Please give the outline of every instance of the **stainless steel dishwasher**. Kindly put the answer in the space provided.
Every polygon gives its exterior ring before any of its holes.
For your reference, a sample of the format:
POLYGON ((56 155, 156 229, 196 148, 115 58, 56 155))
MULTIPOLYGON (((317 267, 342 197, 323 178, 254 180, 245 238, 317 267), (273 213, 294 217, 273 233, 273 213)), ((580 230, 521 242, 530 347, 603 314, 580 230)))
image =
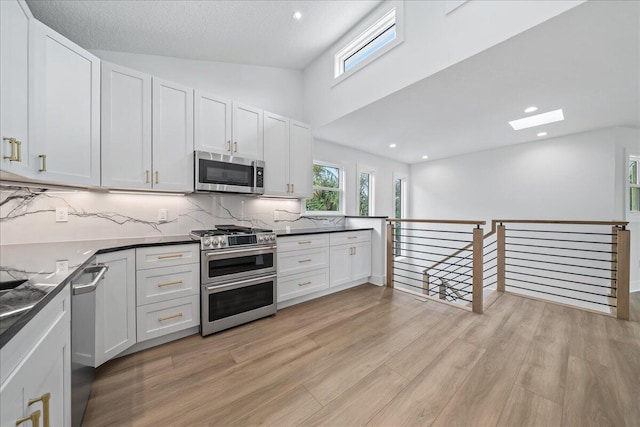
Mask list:
POLYGON ((71 279, 72 296, 71 305, 71 368, 71 419, 73 427, 80 427, 91 391, 91 387, 95 376, 95 324, 96 290, 101 284, 104 275, 108 269, 107 265, 97 265, 94 259, 89 266, 80 271, 76 276, 71 279))

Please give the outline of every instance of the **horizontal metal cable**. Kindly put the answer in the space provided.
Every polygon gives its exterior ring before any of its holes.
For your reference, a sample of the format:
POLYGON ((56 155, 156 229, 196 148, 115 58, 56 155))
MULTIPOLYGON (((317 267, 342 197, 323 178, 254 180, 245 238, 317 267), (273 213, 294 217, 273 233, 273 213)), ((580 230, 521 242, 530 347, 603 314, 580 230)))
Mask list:
POLYGON ((596 276, 579 273, 575 273, 557 270, 549 269, 547 269, 539 267, 525 266, 516 264, 505 264, 505 266, 523 268, 547 271, 556 273, 573 275, 593 278, 605 280, 610 280, 610 277, 606 277, 596 276))
POLYGON ((600 285, 592 284, 584 282, 576 281, 562 278, 562 279, 555 277, 551 277, 542 275, 538 275, 529 273, 523 273, 505 269, 505 273, 517 274, 552 280, 573 283, 582 285, 608 289, 612 287, 609 285, 600 285))
MULTIPOLYGON (((454 274, 458 275, 455 277, 464 276, 468 278, 472 278, 473 276, 469 274, 463 273, 452 272, 444 269, 440 269, 434 268, 429 270, 435 270, 440 272, 445 273, 445 276, 450 274, 454 274)), ((440 278, 440 277, 434 274, 433 276, 436 277, 440 278)), ((471 269, 468 269, 470 270, 466 273, 471 272, 471 269)), ((442 277, 445 278, 447 277, 442 277)))
MULTIPOLYGON (((533 281, 530 281, 513 277, 509 277, 505 279, 507 279, 536 285, 559 289, 575 292, 592 295, 604 297, 611 297, 607 294, 602 294, 581 290, 553 285, 545 284, 533 281)), ((614 296, 610 298, 615 298, 614 296)))
POLYGON ((472 232, 455 231, 445 230, 423 229, 411 228, 403 227, 395 227, 394 229, 406 230, 413 231, 424 231, 431 232, 448 233, 463 234, 467 234, 471 235, 474 233, 472 232))
POLYGON ((579 298, 566 296, 538 290, 522 287, 514 285, 508 284, 507 286, 513 287, 514 288, 526 290, 538 293, 539 293, 556 296, 562 298, 570 299, 575 300, 601 305, 612 307, 616 308, 616 305, 612 305, 610 304, 593 301, 579 298))
MULTIPOLYGON (((401 281, 395 280, 394 281, 394 282, 408 286, 414 288, 422 290, 428 290, 428 289, 418 286, 406 283, 401 281)), ((461 300, 467 302, 472 302, 472 301, 463 297, 455 296, 455 300, 461 300)), ((432 291, 434 291, 434 293, 439 294, 439 289, 437 289, 432 291)), ((433 295, 428 295, 431 296, 433 295)))
MULTIPOLYGON (((410 263, 408 263, 400 261, 394 261, 394 264, 400 264, 418 267, 422 267, 422 266, 410 263)), ((450 271, 443 269, 435 268, 431 268, 428 270, 434 270, 439 272, 450 273, 450 271)), ((472 278, 472 276, 467 274, 461 273, 458 275, 463 275, 469 277, 467 278, 472 278)), ((436 277, 439 277, 433 274, 429 275, 431 276, 436 277)), ((399 267, 395 267, 395 265, 394 265, 394 269, 399 267)), ((412 270, 406 270, 409 271, 414 271, 412 270)))
POLYGON ((609 259, 600 259, 592 258, 578 257, 566 255, 548 253, 544 253, 524 251, 518 251, 510 249, 509 252, 512 253, 519 253, 532 255, 549 256, 565 258, 584 260, 591 261, 607 262, 609 263, 613 262, 609 259))
MULTIPOLYGON (((497 259, 497 255, 496 257, 494 257, 490 259, 483 262, 483 266, 485 264, 487 264, 497 259)), ((493 267, 489 267, 491 268, 495 267, 494 265, 493 267)))
POLYGON ((485 273, 490 270, 497 268, 497 265, 495 265, 488 267, 489 268, 483 270, 483 273, 485 273))
MULTIPOLYGON (((445 261, 441 261, 424 258, 413 257, 408 255, 403 255, 402 258, 413 259, 423 261, 434 262, 432 263, 443 264, 452 266, 456 266, 459 264, 449 263, 445 261)), ((435 268, 428 266, 424 266, 417 264, 411 264, 422 267, 426 269, 435 269, 435 268)), ((392 262, 396 263, 394 262, 402 263, 402 261, 395 260, 392 262)))
POLYGON ((497 284, 497 281, 494 281, 494 282, 484 285, 483 288, 486 288, 497 284))
POLYGON ((583 241, 567 239, 554 239, 534 237, 518 236, 511 236, 507 234, 505 236, 506 238, 515 239, 538 240, 546 241, 563 242, 577 243, 596 244, 602 244, 611 245, 611 242, 589 241, 583 241))
MULTIPOLYGON (((471 251, 472 249, 470 248, 466 249, 457 247, 453 247, 434 245, 423 244, 413 243, 409 243, 412 245, 430 247, 440 248, 444 249, 448 249, 456 251, 471 251)), ((394 240, 394 244, 398 244, 405 245, 410 244, 405 242, 394 240)))
POLYGON ((419 236, 404 234, 396 234, 398 233, 394 234, 397 236, 410 238, 421 239, 425 239, 441 241, 448 241, 465 243, 469 244, 473 242, 466 240, 455 239, 437 238, 425 236, 419 236))
MULTIPOLYGON (((445 255, 441 253, 436 253, 424 251, 421 251, 413 249, 408 249, 404 248, 406 249, 401 249, 401 251, 408 252, 423 253, 421 254, 435 255, 440 257, 449 258, 457 258, 463 260, 468 259, 469 255, 465 256, 457 255, 445 255)), ((429 245, 412 244, 412 246, 427 246, 429 245)), ((434 262, 438 262, 435 259, 434 262)))
MULTIPOLYGON (((496 242, 498 241, 493 241, 488 244, 483 246, 483 249, 486 249, 491 246, 498 243, 496 242)), ((498 248, 494 249, 494 250, 498 250, 496 249, 498 248)))
POLYGON ((509 228, 508 231, 530 232, 539 233, 551 233, 564 234, 597 235, 608 236, 612 236, 615 234, 609 233, 588 232, 568 231, 564 231, 542 230, 535 230, 521 229, 517 229, 509 228))
POLYGON ((437 276, 433 276, 433 278, 440 280, 445 279, 445 280, 447 283, 452 282, 457 285, 465 285, 464 288, 465 288, 471 285, 465 281, 455 280, 457 279, 451 278, 442 278, 437 276))
POLYGON ((519 246, 532 247, 549 249, 564 250, 576 251, 587 252, 600 253, 613 254, 617 254, 617 252, 609 251, 604 251, 588 249, 576 248, 566 248, 551 246, 535 245, 527 244, 511 243, 507 243, 508 245, 513 246, 519 246))
POLYGON ((497 248, 496 248, 492 250, 487 252, 484 252, 483 255, 484 256, 486 257, 488 255, 492 254, 492 253, 497 251, 497 248))
POLYGON ((543 260, 537 260, 524 258, 505 256, 505 259, 510 259, 529 262, 533 262, 540 263, 570 267, 583 268, 595 270, 606 271, 616 271, 615 269, 611 269, 599 267, 595 267, 579 265, 565 263, 561 263, 543 260))
POLYGON ((484 277, 483 276, 483 281, 491 278, 497 275, 497 273, 498 272, 494 273, 488 276, 484 277))

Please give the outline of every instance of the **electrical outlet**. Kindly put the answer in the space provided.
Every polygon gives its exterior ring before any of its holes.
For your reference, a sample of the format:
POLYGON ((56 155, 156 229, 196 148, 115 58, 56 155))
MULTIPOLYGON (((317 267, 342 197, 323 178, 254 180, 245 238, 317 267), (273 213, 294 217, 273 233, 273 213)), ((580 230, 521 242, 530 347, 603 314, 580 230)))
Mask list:
POLYGON ((280 212, 278 210, 274 210, 273 213, 273 217, 274 221, 278 221, 280 218, 280 212))
POLYGON ((65 275, 68 274, 68 260, 62 260, 60 261, 56 261, 56 274, 61 274, 65 275))
POLYGON ((158 214, 158 221, 161 222, 166 222, 168 219, 168 209, 159 209, 158 214))
POLYGON ((55 216, 56 222, 68 222, 68 208, 66 207, 57 207, 55 211, 55 216))

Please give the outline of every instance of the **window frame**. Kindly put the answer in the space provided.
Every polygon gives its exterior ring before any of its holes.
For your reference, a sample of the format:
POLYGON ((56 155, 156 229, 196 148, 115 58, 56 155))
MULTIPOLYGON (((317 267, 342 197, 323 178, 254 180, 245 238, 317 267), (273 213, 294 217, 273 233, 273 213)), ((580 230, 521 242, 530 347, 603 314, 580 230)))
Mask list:
MULTIPOLYGON (((406 174, 398 173, 393 173, 392 180, 392 206, 393 218, 400 219, 406 219, 408 207, 407 199, 408 183, 408 177, 406 174), (400 209, 400 218, 396 218, 396 180, 401 180, 400 190, 401 194, 400 209)), ((408 246, 403 242, 401 237, 396 244, 394 259, 403 259, 408 246)), ((401 223, 395 222, 396 226, 401 226, 401 223)))
POLYGON ((355 197, 356 215, 360 216, 360 180, 361 174, 369 174, 369 212, 367 216, 371 217, 375 216, 375 170, 367 166, 357 165, 357 171, 355 187, 356 187, 356 192, 355 197))
POLYGON ((640 155, 627 155, 627 160, 625 172, 625 195, 625 204, 626 208, 625 209, 628 215, 632 217, 640 217, 640 210, 631 210, 631 188, 640 188, 640 155), (636 179, 637 183, 633 185, 630 181, 629 172, 629 167, 632 161, 637 162, 637 175, 636 179))
POLYGON ((313 197, 301 199, 301 203, 302 207, 301 211, 304 212, 304 216, 345 216, 345 180, 346 182, 345 168, 343 165, 317 160, 313 160, 313 166, 317 165, 326 167, 337 168, 338 170, 338 179, 339 181, 338 188, 328 187, 318 187, 312 184, 312 195, 316 190, 331 191, 335 191, 339 193, 338 202, 338 211, 319 211, 307 210, 306 204, 307 200, 313 198, 313 197))
POLYGON ((335 46, 340 46, 335 48, 333 58, 333 78, 332 87, 365 67, 400 44, 404 41, 404 2, 400 0, 385 2, 344 36, 340 40, 335 46), (365 58, 346 71, 344 69, 344 61, 375 39, 390 27, 385 26, 387 16, 393 11, 395 12, 395 38, 377 49, 365 58))

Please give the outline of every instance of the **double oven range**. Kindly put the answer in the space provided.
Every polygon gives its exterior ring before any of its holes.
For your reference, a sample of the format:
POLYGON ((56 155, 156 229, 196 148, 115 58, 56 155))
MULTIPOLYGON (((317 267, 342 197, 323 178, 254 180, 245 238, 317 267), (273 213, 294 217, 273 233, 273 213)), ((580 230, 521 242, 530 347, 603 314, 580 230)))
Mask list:
POLYGON ((276 313, 276 292, 277 286, 276 263, 276 236, 272 231, 245 227, 217 225, 213 230, 196 230, 191 232, 192 237, 200 241, 201 257, 201 332, 203 336, 254 320, 271 315, 276 313))

